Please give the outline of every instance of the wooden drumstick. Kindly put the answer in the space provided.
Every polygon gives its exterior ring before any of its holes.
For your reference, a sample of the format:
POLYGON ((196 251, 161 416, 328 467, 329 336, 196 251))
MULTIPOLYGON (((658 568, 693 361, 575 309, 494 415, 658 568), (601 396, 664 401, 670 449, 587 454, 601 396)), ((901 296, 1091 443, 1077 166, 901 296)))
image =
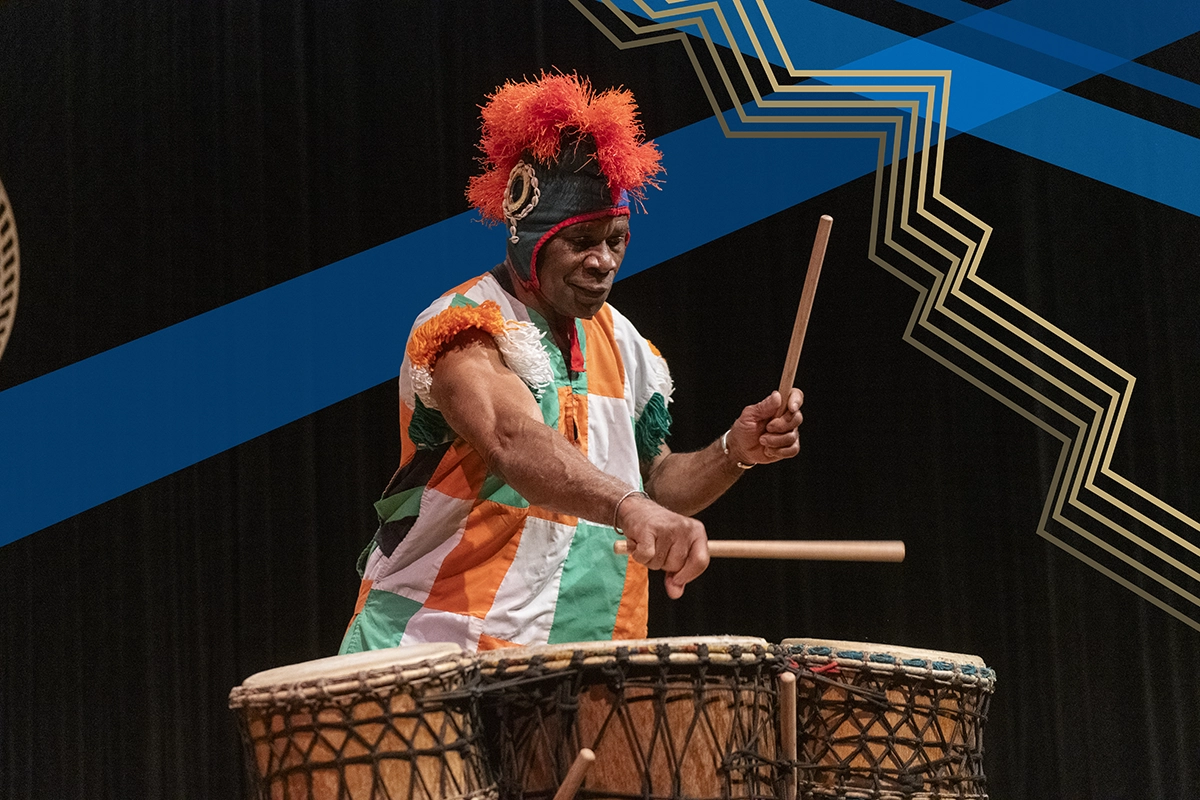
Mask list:
MULTIPOLYGON (((815 540, 797 541, 750 540, 708 540, 709 557, 720 558, 743 558, 836 561, 902 562, 905 556, 905 543, 899 540, 863 541, 815 540)), ((619 555, 628 555, 628 540, 620 539, 614 543, 614 552, 619 555)))
POLYGON ((797 726, 796 704, 797 700, 796 675, 790 672, 786 672, 779 676, 780 688, 780 735, 783 760, 790 763, 785 772, 785 800, 795 800, 796 792, 797 726))
POLYGON ((569 770, 567 776, 554 796, 553 800, 573 800, 595 758, 595 753, 590 749, 583 747, 580 751, 569 770))
POLYGON ((786 405, 787 397, 794 383, 799 358, 828 241, 833 219, 828 215, 821 215, 819 222, 796 316, 779 389, 781 396, 781 415, 786 405))

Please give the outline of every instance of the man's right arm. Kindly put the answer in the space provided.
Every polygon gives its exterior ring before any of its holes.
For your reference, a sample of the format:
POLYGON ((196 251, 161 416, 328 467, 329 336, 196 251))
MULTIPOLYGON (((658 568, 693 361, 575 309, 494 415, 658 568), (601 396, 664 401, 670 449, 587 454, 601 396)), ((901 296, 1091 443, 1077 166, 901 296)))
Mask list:
MULTIPOLYGON (((531 503, 558 512, 600 522, 611 521, 618 502, 633 488, 597 468, 557 431, 544 424, 541 412, 524 382, 504 364, 502 356, 490 336, 475 329, 461 333, 439 356, 432 374, 431 395, 450 427, 480 454, 489 468, 531 503)), ((668 595, 681 596, 685 584, 702 573, 708 564, 707 539, 701 522, 676 514, 647 499, 635 495, 622 502, 620 522, 630 543, 632 557, 651 568, 665 570, 668 595)))

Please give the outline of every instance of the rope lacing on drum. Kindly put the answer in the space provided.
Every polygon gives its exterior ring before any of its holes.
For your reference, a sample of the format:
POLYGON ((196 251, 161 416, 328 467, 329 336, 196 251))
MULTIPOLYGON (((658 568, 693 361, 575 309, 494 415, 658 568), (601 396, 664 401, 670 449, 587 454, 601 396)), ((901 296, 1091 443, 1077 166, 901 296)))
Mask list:
POLYGON ((640 782, 640 793, 609 786, 602 793, 609 798, 676 800, 693 796, 696 758, 712 753, 711 767, 703 771, 724 787, 703 796, 735 796, 749 800, 775 800, 780 792, 770 760, 757 755, 758 750, 774 752, 774 683, 762 666, 764 647, 757 648, 757 663, 747 663, 748 650, 739 646, 716 653, 705 643, 681 650, 660 642, 639 650, 617 643, 603 660, 591 652, 585 665, 582 650, 573 652, 570 669, 558 669, 554 675, 559 691, 546 691, 541 705, 506 695, 494 713, 507 721, 499 736, 503 741, 502 788, 527 797, 541 796, 541 788, 534 790, 526 783, 534 760, 551 765, 551 773, 561 780, 581 746, 622 753, 635 789, 640 782), (584 740, 579 725, 583 697, 588 697, 591 716, 584 740), (547 712, 558 719, 548 726, 547 712), (600 689, 605 699, 595 700, 600 689))
POLYGON ((254 719, 240 718, 251 789, 260 796, 286 799, 315 797, 314 774, 335 778, 337 797, 351 797, 349 769, 355 769, 354 784, 361 790, 364 780, 377 800, 390 800, 397 785, 383 776, 399 762, 408 762, 411 773, 402 797, 432 797, 492 798, 496 796, 479 749, 481 727, 472 692, 448 688, 451 683, 469 682, 470 674, 435 674, 417 684, 390 680, 378 671, 333 679, 324 678, 278 692, 282 706, 254 706, 263 713, 254 719))
POLYGON ((739 749, 726 754, 722 759, 720 769, 726 772, 748 772, 764 766, 780 772, 800 766, 800 762, 796 760, 780 759, 773 759, 753 750, 739 749))
POLYGON ((890 704, 885 693, 869 690, 825 675, 811 670, 801 669, 798 674, 813 681, 840 688, 850 693, 863 697, 877 707, 884 709, 889 708, 890 704))
MULTIPOLYGON (((982 800, 986 795, 982 763, 982 722, 986 719, 989 691, 973 697, 959 691, 972 682, 917 674, 897 668, 890 660, 858 658, 853 661, 831 659, 823 664, 800 663, 790 658, 787 669, 798 673, 798 724, 802 734, 802 756, 797 764, 800 794, 815 799, 855 796, 862 791, 879 800, 901 800, 914 795, 982 800)), ((831 654, 817 653, 819 660, 831 654)))

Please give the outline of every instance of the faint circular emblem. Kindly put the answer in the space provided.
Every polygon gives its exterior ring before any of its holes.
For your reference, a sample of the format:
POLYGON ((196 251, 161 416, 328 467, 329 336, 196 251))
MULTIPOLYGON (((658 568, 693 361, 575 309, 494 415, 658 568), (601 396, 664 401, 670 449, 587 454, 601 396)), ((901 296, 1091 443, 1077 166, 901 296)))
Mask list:
POLYGON ((19 250, 16 225, 9 200, 2 183, 0 183, 0 359, 2 357, 11 333, 16 312, 19 282, 19 250))

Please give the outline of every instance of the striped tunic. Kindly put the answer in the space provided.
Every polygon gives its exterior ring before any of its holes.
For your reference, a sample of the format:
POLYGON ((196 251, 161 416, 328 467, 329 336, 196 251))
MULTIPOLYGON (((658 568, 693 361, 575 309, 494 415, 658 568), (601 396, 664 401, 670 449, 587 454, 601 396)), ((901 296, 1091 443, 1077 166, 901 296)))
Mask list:
POLYGON ((401 465, 376 508, 381 525, 358 565, 363 578, 355 611, 341 646, 341 653, 429 642, 455 642, 468 650, 646 636, 648 577, 645 567, 612 551, 618 535, 608 520, 586 520, 533 506, 489 470, 480 455, 448 427, 428 391, 437 355, 462 329, 479 328, 493 337, 507 365, 528 385, 547 423, 579 448, 597 468, 640 489, 639 461, 654 457, 665 438, 671 420, 666 408, 673 387, 665 361, 621 314, 607 304, 591 320, 575 320, 584 369, 573 373, 540 315, 506 292, 490 272, 447 293, 417 317, 400 373, 401 465))

